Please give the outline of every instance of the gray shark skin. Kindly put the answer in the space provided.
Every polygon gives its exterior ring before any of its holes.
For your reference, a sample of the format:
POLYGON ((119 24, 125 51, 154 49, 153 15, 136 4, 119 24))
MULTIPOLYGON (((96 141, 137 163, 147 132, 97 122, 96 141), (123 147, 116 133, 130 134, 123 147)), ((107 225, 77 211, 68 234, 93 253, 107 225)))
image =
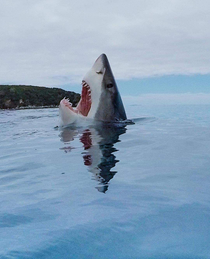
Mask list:
POLYGON ((96 121, 109 122, 115 122, 126 121, 127 117, 119 91, 115 80, 107 57, 105 54, 101 54, 95 62, 91 69, 87 73, 84 77, 82 81, 82 89, 81 98, 76 108, 72 107, 70 102, 66 99, 61 100, 59 110, 61 121, 61 125, 68 125, 74 123, 76 123, 82 119, 92 119, 96 121))
POLYGON ((123 104, 121 97, 110 66, 109 62, 106 55, 102 54, 99 58, 99 60, 100 58, 102 63, 103 79, 101 83, 102 90, 101 93, 99 104, 95 117, 96 120, 112 122, 126 120, 127 118, 123 104))

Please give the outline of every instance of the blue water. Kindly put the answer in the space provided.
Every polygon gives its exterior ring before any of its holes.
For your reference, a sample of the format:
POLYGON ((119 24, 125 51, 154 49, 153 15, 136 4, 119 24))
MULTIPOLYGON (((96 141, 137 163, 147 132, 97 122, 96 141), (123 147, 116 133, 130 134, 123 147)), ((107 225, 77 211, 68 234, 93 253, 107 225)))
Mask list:
POLYGON ((95 126, 61 129, 55 127, 58 123, 58 109, 51 109, 0 111, 0 141, 1 145, 0 160, 0 258, 102 258, 130 258, 210 258, 210 115, 210 105, 140 105, 134 104, 125 106, 129 118, 134 118, 135 125, 129 125, 125 128, 95 127, 95 126))

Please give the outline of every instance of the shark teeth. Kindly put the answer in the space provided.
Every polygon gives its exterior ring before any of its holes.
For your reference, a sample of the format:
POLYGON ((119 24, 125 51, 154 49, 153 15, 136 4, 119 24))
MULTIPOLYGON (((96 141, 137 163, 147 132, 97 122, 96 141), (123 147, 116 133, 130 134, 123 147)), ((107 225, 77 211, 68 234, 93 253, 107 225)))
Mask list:
POLYGON ((89 85, 88 85, 86 81, 83 80, 82 82, 82 86, 86 88, 87 88, 88 94, 91 94, 91 90, 89 85))
POLYGON ((71 106, 72 108, 72 104, 69 99, 69 98, 64 97, 62 100, 62 102, 65 106, 70 108, 71 106))
POLYGON ((82 88, 81 97, 79 102, 75 110, 78 114, 79 113, 84 116, 87 116, 91 108, 92 101, 91 96, 91 89, 87 82, 83 80, 82 83, 82 88))

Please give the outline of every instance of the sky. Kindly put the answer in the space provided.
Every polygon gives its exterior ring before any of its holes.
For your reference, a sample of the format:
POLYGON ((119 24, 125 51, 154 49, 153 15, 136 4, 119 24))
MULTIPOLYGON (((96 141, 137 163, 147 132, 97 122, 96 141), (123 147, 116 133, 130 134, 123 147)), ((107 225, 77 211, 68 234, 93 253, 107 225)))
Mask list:
POLYGON ((80 92, 80 84, 84 75, 90 68, 101 53, 106 53, 109 60, 119 88, 123 95, 136 95, 148 93, 210 93, 210 1, 206 0, 132 0, 128 1, 112 0, 79 0, 75 1, 69 0, 1 0, 0 17, 0 51, 1 55, 0 68, 0 84, 26 84, 53 87, 59 87, 80 92))

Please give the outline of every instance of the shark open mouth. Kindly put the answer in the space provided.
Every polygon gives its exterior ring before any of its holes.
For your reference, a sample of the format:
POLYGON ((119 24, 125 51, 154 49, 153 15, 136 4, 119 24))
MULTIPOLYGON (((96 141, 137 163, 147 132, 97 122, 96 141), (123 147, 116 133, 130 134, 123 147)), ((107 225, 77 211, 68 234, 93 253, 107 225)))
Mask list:
POLYGON ((87 83, 87 82, 83 80, 82 83, 82 87, 81 98, 78 104, 75 108, 73 108, 71 103, 70 103, 69 99, 63 98, 65 99, 61 100, 61 103, 75 113, 80 114, 84 116, 87 116, 90 110, 92 102, 91 95, 91 91, 90 87, 87 83))
POLYGON ((74 123, 79 123, 84 119, 88 118, 88 119, 97 121, 106 122, 115 122, 126 121, 127 117, 125 111, 122 100, 117 87, 110 65, 108 60, 105 54, 101 54, 92 67, 85 75, 82 82, 82 87, 81 98, 77 106, 73 108, 69 100, 64 98, 60 103, 59 110, 61 121, 61 125, 65 126, 74 123))

